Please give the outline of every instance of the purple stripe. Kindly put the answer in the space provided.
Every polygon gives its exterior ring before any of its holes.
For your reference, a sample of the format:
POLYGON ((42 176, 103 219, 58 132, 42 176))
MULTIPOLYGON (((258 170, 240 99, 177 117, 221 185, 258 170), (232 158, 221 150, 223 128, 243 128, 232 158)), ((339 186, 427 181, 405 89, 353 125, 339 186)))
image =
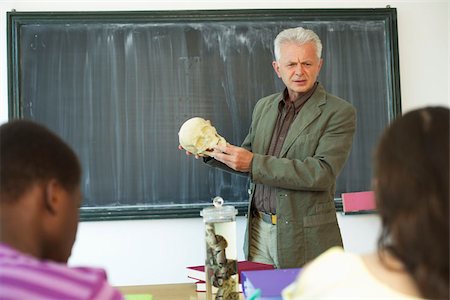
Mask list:
POLYGON ((96 272, 98 271, 93 269, 77 268, 69 268, 68 266, 64 266, 64 268, 53 268, 53 265, 46 269, 46 273, 56 276, 65 278, 77 283, 82 284, 89 284, 94 281, 99 280, 97 278, 106 279, 106 274, 103 272, 96 272))
POLYGON ((4 300, 8 299, 15 300, 21 299, 20 300, 24 299, 31 300, 31 299, 36 300, 49 300, 49 298, 48 297, 40 296, 36 294, 31 291, 26 290, 13 286, 8 286, 6 287, 2 287, 0 290, 0 299, 4 300))
POLYGON ((107 299, 124 299, 119 291, 108 284, 106 280, 106 273, 103 269, 97 268, 70 267, 66 265, 49 261, 41 261, 35 258, 17 251, 4 244, 0 243, 0 299, 4 300, 13 299, 38 299, 43 300, 50 299, 90 299, 102 297, 107 297, 107 299))
POLYGON ((92 285, 92 293, 90 298, 93 299, 95 295, 96 297, 97 295, 101 289, 103 285, 103 281, 97 281, 96 283, 92 285))
POLYGON ((106 284, 102 284, 99 290, 94 293, 90 299, 94 299, 103 300, 107 299, 112 300, 117 300, 124 299, 120 292, 117 290, 106 284))
POLYGON ((0 260, 3 264, 4 261, 12 261, 18 263, 37 264, 38 262, 37 260, 23 255, 22 256, 18 255, 16 255, 13 253, 10 255, 0 255, 1 260, 0 260))
POLYGON ((37 273, 39 273, 44 276, 50 276, 69 280, 75 283, 84 285, 85 284, 90 284, 98 279, 98 277, 105 279, 106 276, 101 272, 94 272, 92 269, 74 268, 71 269, 65 265, 53 264, 30 265, 12 264, 9 266, 8 264, 0 263, 1 269, 5 268, 7 269, 10 267, 17 270, 30 271, 37 273))
POLYGON ((37 285, 48 288, 53 289, 54 283, 58 284, 58 289, 62 290, 66 290, 77 291, 78 294, 84 297, 88 296, 90 289, 85 289, 89 284, 80 285, 75 283, 70 280, 66 280, 56 277, 46 276, 46 274, 42 274, 32 271, 28 270, 27 272, 22 271, 16 268, 10 268, 6 270, 7 277, 11 278, 15 278, 24 282, 32 282, 37 285))
POLYGON ((19 280, 12 278, 6 278, 4 277, 1 279, 2 285, 7 286, 15 287, 26 290, 44 297, 55 299, 67 299, 68 297, 72 298, 76 298, 76 296, 69 293, 70 291, 61 290, 57 290, 58 287, 56 285, 55 289, 49 289, 33 283, 31 282, 24 282, 23 280, 19 280))

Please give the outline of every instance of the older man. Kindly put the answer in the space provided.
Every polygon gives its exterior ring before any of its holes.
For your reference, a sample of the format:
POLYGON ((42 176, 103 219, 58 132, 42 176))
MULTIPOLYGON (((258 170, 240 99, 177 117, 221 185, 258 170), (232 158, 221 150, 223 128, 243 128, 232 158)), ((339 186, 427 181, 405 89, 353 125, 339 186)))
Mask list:
POLYGON ((247 233, 244 250, 249 260, 272 264, 280 268, 299 267, 333 246, 342 246, 342 240, 335 212, 334 199, 336 179, 348 157, 352 144, 356 121, 355 108, 347 102, 326 92, 323 86, 317 80, 323 62, 321 58, 322 46, 320 39, 313 31, 299 27, 283 30, 274 40, 275 60, 272 64, 276 73, 286 86, 284 91, 260 99, 254 108, 250 130, 241 147, 230 145, 216 147, 212 156, 204 159, 208 164, 247 173, 251 180, 247 233))

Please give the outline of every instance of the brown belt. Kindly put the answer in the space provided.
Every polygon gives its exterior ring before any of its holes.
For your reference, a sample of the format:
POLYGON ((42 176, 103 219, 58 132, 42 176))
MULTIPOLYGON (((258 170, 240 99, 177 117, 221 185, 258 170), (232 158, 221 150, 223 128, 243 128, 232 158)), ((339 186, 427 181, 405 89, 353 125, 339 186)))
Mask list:
POLYGON ((270 214, 262 212, 257 212, 257 215, 265 222, 269 224, 276 225, 277 223, 277 216, 274 214, 270 214))

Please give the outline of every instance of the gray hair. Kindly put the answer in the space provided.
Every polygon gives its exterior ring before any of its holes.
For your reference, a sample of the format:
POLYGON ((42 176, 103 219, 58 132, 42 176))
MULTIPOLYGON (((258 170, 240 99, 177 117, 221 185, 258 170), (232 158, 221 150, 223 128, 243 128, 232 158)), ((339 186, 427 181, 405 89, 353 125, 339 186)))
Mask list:
POLYGON ((300 27, 292 28, 286 29, 280 32, 277 36, 274 41, 274 49, 275 59, 277 62, 280 58, 280 50, 281 44, 288 43, 293 43, 301 45, 307 43, 312 42, 315 44, 317 56, 320 60, 322 52, 322 44, 320 39, 314 31, 300 27))

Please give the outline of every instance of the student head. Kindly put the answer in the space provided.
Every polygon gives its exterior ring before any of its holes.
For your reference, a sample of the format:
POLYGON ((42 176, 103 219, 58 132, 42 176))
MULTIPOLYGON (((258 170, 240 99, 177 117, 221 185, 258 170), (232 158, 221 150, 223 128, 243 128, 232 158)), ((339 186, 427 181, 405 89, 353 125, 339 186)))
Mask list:
POLYGON ((317 80, 322 64, 321 54, 322 50, 322 45, 318 36, 311 30, 300 27, 282 30, 274 40, 274 45, 275 61, 272 62, 273 67, 278 76, 286 86, 291 97, 295 99, 300 94, 311 90, 317 80))
POLYGON ((379 250, 386 250, 404 263, 407 272, 412 276, 424 298, 449 298, 448 284, 449 280, 449 123, 449 109, 441 107, 429 107, 412 111, 395 120, 385 131, 379 143, 375 156, 375 189, 377 204, 382 222, 382 233, 379 240, 379 250))
POLYGON ((60 262, 67 262, 75 239, 78 222, 78 210, 81 199, 80 185, 81 171, 79 162, 75 154, 68 145, 57 136, 46 128, 34 122, 22 120, 16 120, 3 124, 0 129, 0 237, 1 241, 21 251, 42 259, 48 259, 60 262))

